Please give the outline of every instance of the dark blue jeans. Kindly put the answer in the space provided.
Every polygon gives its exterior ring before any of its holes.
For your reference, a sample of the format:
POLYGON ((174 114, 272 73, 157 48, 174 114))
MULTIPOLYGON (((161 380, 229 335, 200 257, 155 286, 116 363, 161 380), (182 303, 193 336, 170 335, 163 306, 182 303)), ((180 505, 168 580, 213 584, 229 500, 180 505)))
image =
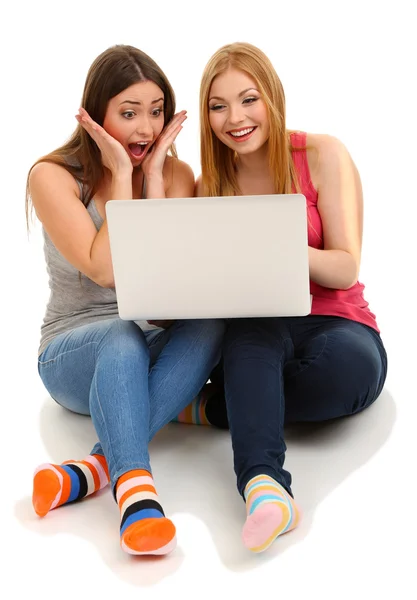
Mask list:
POLYGON ((267 474, 279 482, 291 494, 291 474, 283 468, 285 457, 284 425, 288 423, 324 421, 358 413, 373 403, 382 391, 387 371, 387 356, 379 334, 367 326, 343 318, 311 315, 305 317, 257 319, 235 319, 230 321, 224 342, 223 359, 227 412, 234 454, 234 465, 239 491, 241 495, 249 479, 260 474, 267 474))

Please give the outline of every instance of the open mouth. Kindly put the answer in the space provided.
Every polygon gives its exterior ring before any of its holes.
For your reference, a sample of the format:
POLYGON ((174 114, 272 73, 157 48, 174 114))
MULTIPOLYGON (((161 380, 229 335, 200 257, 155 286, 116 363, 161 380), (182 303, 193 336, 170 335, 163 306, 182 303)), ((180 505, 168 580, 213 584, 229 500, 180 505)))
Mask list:
POLYGON ((255 127, 242 128, 242 129, 230 131, 226 133, 235 141, 238 142, 242 142, 248 140, 253 134, 257 127, 255 126, 255 127))
POLYGON ((131 155, 136 159, 140 159, 144 157, 148 148, 151 144, 151 142, 136 142, 128 145, 131 155))

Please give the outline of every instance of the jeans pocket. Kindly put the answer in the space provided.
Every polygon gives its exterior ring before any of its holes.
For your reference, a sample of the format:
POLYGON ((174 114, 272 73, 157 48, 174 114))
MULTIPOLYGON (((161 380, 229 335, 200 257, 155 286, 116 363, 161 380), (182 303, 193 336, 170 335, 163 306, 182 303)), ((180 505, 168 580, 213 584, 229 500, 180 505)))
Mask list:
POLYGON ((47 347, 38 357, 38 373, 41 366, 46 366, 46 365, 55 363, 56 357, 54 357, 50 359, 45 360, 46 356, 45 356, 48 349, 47 347))

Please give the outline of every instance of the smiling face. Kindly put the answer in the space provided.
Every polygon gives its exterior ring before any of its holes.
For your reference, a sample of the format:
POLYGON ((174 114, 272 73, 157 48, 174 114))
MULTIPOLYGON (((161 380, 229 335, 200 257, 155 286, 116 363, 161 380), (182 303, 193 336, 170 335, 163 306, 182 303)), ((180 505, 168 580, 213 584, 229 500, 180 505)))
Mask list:
POLYGON ((208 106, 210 125, 214 133, 220 141, 239 154, 248 154, 259 151, 268 140, 270 129, 267 108, 254 80, 244 72, 230 67, 227 71, 215 77, 210 89, 208 106))
POLYGON ((120 93, 112 98, 108 103, 103 124, 105 130, 123 145, 131 160, 134 167, 139 166, 153 144, 161 133, 164 126, 164 95, 161 89, 152 81, 146 81, 131 85, 120 93))

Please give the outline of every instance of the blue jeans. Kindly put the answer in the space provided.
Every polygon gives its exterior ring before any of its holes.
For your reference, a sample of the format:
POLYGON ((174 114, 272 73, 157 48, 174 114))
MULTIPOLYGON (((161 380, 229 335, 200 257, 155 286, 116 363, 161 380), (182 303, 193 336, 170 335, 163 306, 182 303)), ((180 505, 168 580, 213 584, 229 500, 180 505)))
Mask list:
POLYGON ((100 444, 95 445, 94 452, 104 454, 107 460, 113 489, 120 475, 133 469, 151 470, 148 449, 150 439, 192 401, 209 377, 211 369, 219 362, 225 327, 224 320, 190 320, 176 321, 171 327, 156 334, 152 331, 144 333, 135 323, 116 318, 82 326, 57 336, 39 357, 38 368, 40 376, 48 392, 56 402, 73 412, 91 416, 100 444))
POLYGON ((374 330, 357 322, 338 317, 310 315, 306 317, 260 319, 236 319, 230 321, 224 342, 223 359, 227 412, 234 454, 234 465, 239 491, 242 495, 248 480, 260 474, 267 474, 276 480, 291 494, 291 474, 283 468, 285 457, 284 425, 289 423, 326 421, 358 413, 374 402, 381 393, 387 373, 387 357, 380 335, 374 330))

